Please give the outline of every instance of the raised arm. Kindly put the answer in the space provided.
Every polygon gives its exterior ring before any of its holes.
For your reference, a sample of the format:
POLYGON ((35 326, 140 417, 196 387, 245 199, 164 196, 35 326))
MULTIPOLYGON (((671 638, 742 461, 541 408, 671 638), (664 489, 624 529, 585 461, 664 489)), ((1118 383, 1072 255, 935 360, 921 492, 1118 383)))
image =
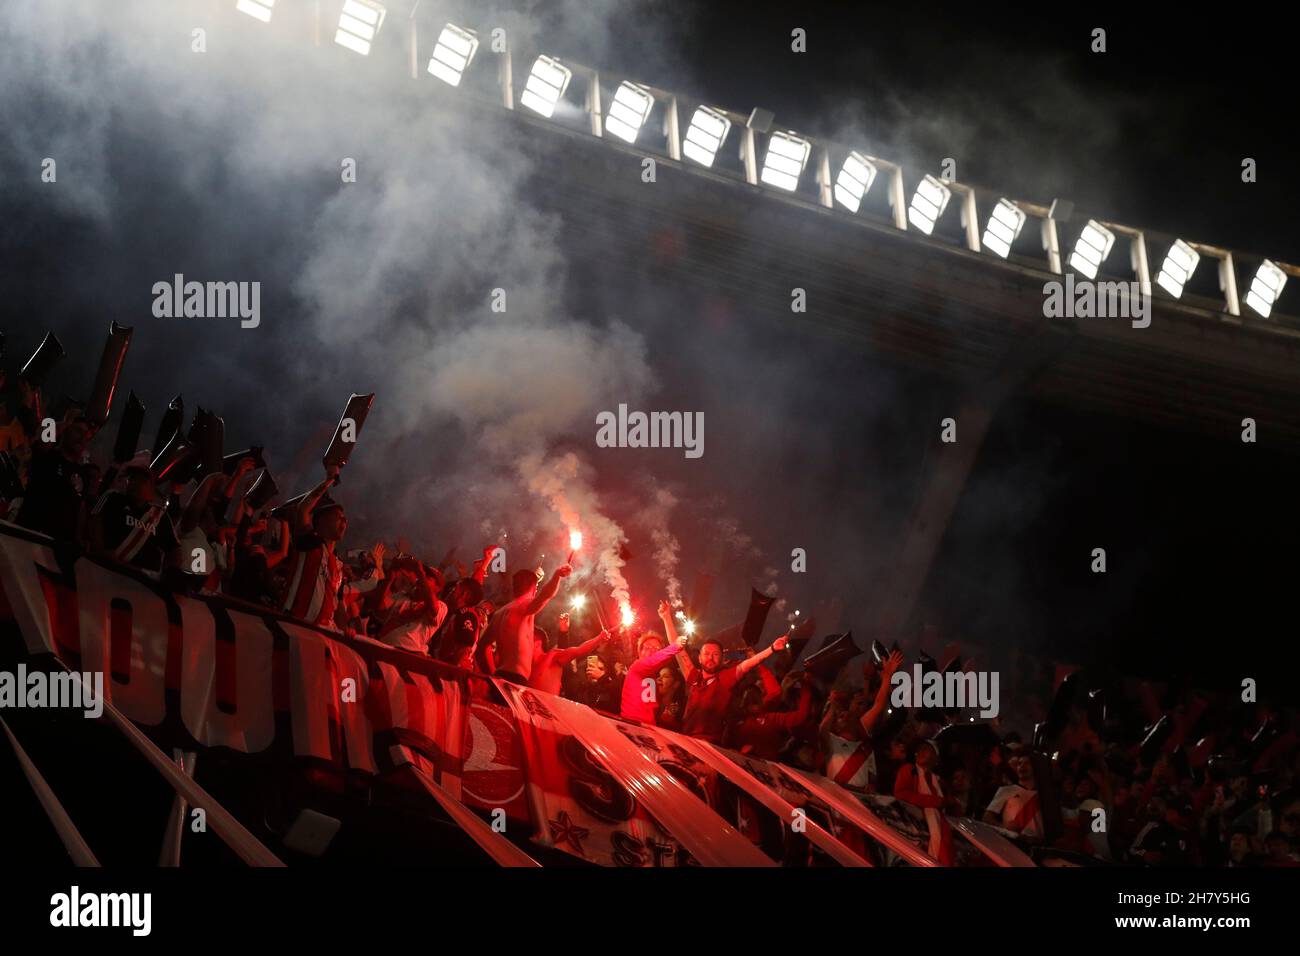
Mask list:
POLYGON ((568 577, 571 573, 571 568, 567 563, 558 567, 551 577, 540 589, 529 607, 528 612, 534 615, 538 613, 555 597, 562 579, 568 577))
POLYGON ((482 558, 473 566, 472 577, 481 584, 485 581, 487 572, 499 546, 495 544, 485 547, 482 558))
POLYGON ((553 661, 557 666, 562 667, 566 666, 574 660, 592 654, 610 638, 610 631, 602 630, 598 635, 579 645, 571 648, 557 649, 554 653, 553 661))
POLYGON ((666 602, 661 602, 658 611, 660 619, 664 626, 668 648, 675 648, 675 657, 684 681, 688 681, 695 667, 686 648, 687 641, 679 641, 670 607, 666 602))
POLYGON ((881 671, 881 684, 872 707, 862 715, 860 719, 862 730, 867 737, 871 736, 874 727, 881 715, 885 711, 891 688, 891 680, 892 676, 902 664, 903 658, 901 651, 893 651, 882 664, 881 671))
POLYGON ((254 460, 250 458, 242 458, 238 462, 234 470, 227 480, 222 493, 227 499, 233 499, 237 487, 242 478, 256 467, 254 460))
POLYGON ((294 513, 293 530, 294 535, 310 531, 312 511, 331 486, 336 482, 339 474, 339 467, 335 465, 327 467, 325 480, 315 487, 299 503, 294 513))
POLYGON ((737 678, 741 677, 768 658, 775 652, 783 651, 788 645, 788 636, 783 635, 775 640, 769 647, 755 654, 737 665, 737 678))

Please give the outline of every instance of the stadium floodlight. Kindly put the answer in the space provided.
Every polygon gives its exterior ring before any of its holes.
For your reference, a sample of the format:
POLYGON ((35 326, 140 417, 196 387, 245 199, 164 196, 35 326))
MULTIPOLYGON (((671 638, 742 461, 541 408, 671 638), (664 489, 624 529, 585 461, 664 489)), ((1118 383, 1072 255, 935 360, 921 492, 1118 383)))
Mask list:
POLYGON ((251 16, 265 23, 270 21, 272 14, 275 0, 236 0, 236 10, 251 16))
POLYGON ((649 115, 654 101, 652 94, 646 87, 625 80, 618 88, 605 120, 605 129, 609 132, 629 143, 633 143, 649 115))
POLYGON ((706 167, 711 167, 718 151, 730 130, 731 122, 722 112, 706 106, 700 106, 695 111, 682 146, 682 151, 685 156, 706 167))
POLYGON ((1115 240, 1115 234, 1091 218, 1086 224, 1079 237, 1069 261, 1070 266, 1090 279, 1095 279, 1102 263, 1110 253, 1115 240))
POLYGON ((795 190, 811 150, 811 142, 788 133, 778 131, 770 134, 768 145, 760 178, 763 183, 790 191, 795 190))
POLYGON ((1264 318, 1268 318, 1279 296, 1287 278, 1283 270, 1270 260, 1264 260, 1255 274, 1246 297, 1246 303, 1264 318))
POLYGON ((908 221, 925 235, 931 234, 937 221, 942 214, 951 196, 949 188, 931 175, 927 174, 918 185, 908 210, 908 221))
POLYGON ((521 104, 547 118, 552 116, 555 108, 572 78, 572 71, 549 56, 541 55, 535 61, 520 99, 521 104))
POLYGON ((870 188, 877 173, 877 168, 875 164, 857 151, 852 151, 844 162, 834 185, 834 199, 853 212, 857 212, 862 199, 870 188))
POLYGON ((1019 235, 1027 219, 1026 212, 1006 198, 1002 198, 994 207, 982 238, 982 245, 1004 259, 1008 257, 1012 244, 1019 235))
POLYGON ((427 68, 429 73, 454 87, 459 85, 462 75, 476 53, 479 41, 475 33, 448 23, 442 31, 436 43, 427 68))
POLYGON ((1157 278, 1157 283, 1175 298, 1180 298, 1183 293, 1185 285, 1193 273, 1199 261, 1200 254, 1184 241, 1180 239, 1175 241, 1167 254, 1157 278))
POLYGON ((383 23, 386 13, 385 7, 374 0, 345 0, 342 10, 335 38, 336 43, 362 55, 368 55, 373 41, 383 23))

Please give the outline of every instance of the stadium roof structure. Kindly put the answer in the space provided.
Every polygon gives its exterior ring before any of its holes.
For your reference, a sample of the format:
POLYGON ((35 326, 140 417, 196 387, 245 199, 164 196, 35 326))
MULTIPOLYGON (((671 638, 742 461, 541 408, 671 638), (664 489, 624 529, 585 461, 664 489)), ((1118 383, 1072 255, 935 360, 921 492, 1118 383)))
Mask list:
MULTIPOLYGON (((806 323, 810 331, 857 342, 884 357, 979 388, 999 380, 1009 390, 1008 363, 1020 367, 1013 386, 1021 394, 1173 427, 1237 437, 1244 417, 1253 417, 1275 442, 1300 449, 1300 319, 1286 313, 1286 283, 1300 268, 1256 255, 1116 222, 1063 200, 1025 199, 909 169, 854 144, 839 144, 775 126, 772 113, 756 107, 748 115, 662 89, 644 81, 533 51, 517 51, 501 30, 431 22, 415 3, 388 3, 389 44, 373 51, 418 81, 411 91, 440 109, 461 110, 536 131, 535 149, 552 174, 538 201, 559 213, 567 227, 599 237, 611 268, 639 262, 668 222, 682 251, 664 277, 715 294, 742 296, 747 318, 806 323), (1061 319, 1044 316, 1045 284, 1073 279, 1134 284, 1150 301, 1149 326, 1136 327, 1126 317, 1061 319), (789 292, 796 286, 807 290, 808 312, 792 317, 789 292), (652 188, 637 176, 646 157, 656 161, 652 188)), ((316 17, 344 16, 337 4, 315 4, 316 17)), ((334 23, 317 22, 311 33, 320 45, 334 23)))

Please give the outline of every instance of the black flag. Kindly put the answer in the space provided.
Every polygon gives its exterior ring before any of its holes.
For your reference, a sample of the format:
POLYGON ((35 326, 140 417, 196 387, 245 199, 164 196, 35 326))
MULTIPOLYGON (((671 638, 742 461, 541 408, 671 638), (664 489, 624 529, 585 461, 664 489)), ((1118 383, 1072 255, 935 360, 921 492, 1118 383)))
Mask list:
POLYGON ((173 436, 179 433, 183 425, 184 415, 184 404, 182 395, 178 394, 168 405, 159 426, 152 449, 155 456, 159 455, 171 440, 173 436))
POLYGON ((198 457, 198 471, 204 475, 222 471, 223 465, 224 423, 220 416, 200 406, 197 411, 189 433, 188 440, 195 449, 198 457))
POLYGON ((362 395, 353 393, 348 401, 329 446, 323 458, 323 465, 327 468, 336 465, 341 468, 346 465, 361 431, 374 399, 374 393, 362 395))
POLYGON ((89 402, 85 410, 86 417, 100 427, 107 422, 125 358, 132 338, 133 328, 119 326, 114 320, 111 325, 92 388, 89 402))
POLYGON ((255 512, 262 508, 272 500, 278 492, 278 487, 273 477, 268 470, 263 470, 258 476, 251 487, 245 499, 250 509, 255 512))
POLYGON ((119 464, 130 460, 135 454, 137 450, 146 410, 144 405, 132 390, 128 395, 113 450, 113 462, 119 464))
POLYGON ((741 633, 743 643, 750 648, 756 646, 762 632, 768 612, 774 602, 774 598, 763 594, 755 589, 751 589, 751 600, 741 633))
POLYGON ((158 482, 165 481, 183 483, 188 480, 188 475, 192 474, 196 460, 196 451, 186 440, 178 430, 163 449, 155 456, 149 468, 158 482))
POLYGON ((265 468, 263 453, 263 448, 259 446, 253 446, 244 450, 226 455, 223 460, 222 471, 228 475, 233 475, 240 462, 245 459, 251 459, 255 468, 265 468))
POLYGON ((32 387, 41 387, 44 383, 46 376, 55 363, 65 355, 63 347, 53 332, 49 332, 35 351, 20 371, 20 377, 27 381, 32 387))
POLYGON ((799 656, 810 642, 816 627, 815 618, 811 616, 802 620, 791 627, 787 634, 791 656, 791 661, 797 661, 799 656))
POLYGON ((846 663, 861 652, 853 640, 852 631, 828 639, 817 652, 809 656, 803 663, 803 670, 828 682, 832 682, 846 663))

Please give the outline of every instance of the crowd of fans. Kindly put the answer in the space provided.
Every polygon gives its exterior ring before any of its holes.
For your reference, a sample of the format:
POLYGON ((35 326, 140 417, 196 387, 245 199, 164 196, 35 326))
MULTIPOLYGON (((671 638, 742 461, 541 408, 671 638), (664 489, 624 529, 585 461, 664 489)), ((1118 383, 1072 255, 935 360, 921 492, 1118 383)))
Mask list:
POLYGON ((222 594, 348 634, 571 698, 602 712, 690 734, 746 753, 822 773, 852 791, 900 800, 933 838, 931 851, 949 863, 952 851, 944 813, 995 823, 1045 861, 1294 866, 1300 861, 1300 754, 1293 713, 1234 698, 1108 678, 1103 694, 1028 656, 947 645, 939 661, 925 655, 917 638, 828 674, 797 666, 787 633, 763 648, 728 648, 716 640, 691 641, 678 634, 675 608, 659 603, 659 627, 605 629, 558 598, 572 567, 491 572, 498 548, 489 544, 470 568, 450 559, 436 567, 414 555, 408 540, 346 551, 347 512, 329 493, 339 474, 335 465, 311 492, 273 508, 251 508, 247 492, 258 456, 237 457, 208 474, 176 469, 160 480, 151 450, 101 468, 89 454, 96 426, 73 404, 52 428, 42 415, 40 391, 21 380, 11 387, 0 372, 0 519, 79 545, 96 558, 151 573, 176 590, 222 594), (972 666, 972 649, 982 665, 1003 674, 1003 713, 989 722, 970 711, 896 708, 890 702, 890 677, 910 657, 937 671, 972 666))

